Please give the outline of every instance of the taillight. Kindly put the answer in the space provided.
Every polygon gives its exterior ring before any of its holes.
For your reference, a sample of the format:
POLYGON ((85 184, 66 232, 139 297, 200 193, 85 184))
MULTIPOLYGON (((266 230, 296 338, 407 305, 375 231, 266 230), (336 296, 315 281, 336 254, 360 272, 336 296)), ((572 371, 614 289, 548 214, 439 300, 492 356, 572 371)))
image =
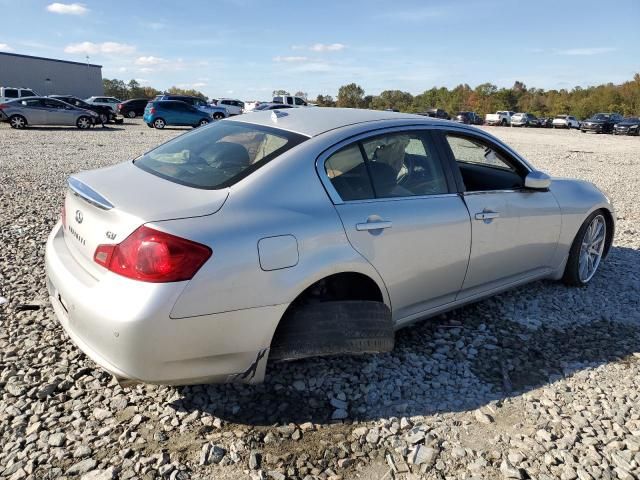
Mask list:
POLYGON ((61 221, 64 229, 66 229, 66 210, 64 202, 62 207, 61 214, 61 221))
POLYGON ((0 104, 0 110, 5 110, 3 109, 9 108, 9 105, 5 104, 0 104))
POLYGON ((117 103, 117 108, 118 110, 122 109, 123 105, 124 104, 120 103, 118 105, 117 103))
POLYGON ((156 109, 153 107, 151 107, 149 111, 150 114, 154 114, 156 113, 156 109))
POLYGON ((110 245, 104 244, 98 246, 94 254, 94 261, 113 272, 131 279, 149 282, 158 283, 182 281, 191 279, 212 254, 211 249, 207 246, 144 226, 141 226, 119 244, 110 245))

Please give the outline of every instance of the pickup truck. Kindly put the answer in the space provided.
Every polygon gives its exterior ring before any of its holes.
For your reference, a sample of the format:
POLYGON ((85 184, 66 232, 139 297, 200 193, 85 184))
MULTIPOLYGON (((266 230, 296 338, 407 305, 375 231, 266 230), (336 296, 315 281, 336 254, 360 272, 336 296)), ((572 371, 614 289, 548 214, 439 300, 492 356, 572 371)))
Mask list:
POLYGON ((506 126, 511 124, 511 116, 515 114, 515 112, 509 111, 499 111, 494 114, 486 114, 485 119, 485 123, 488 125, 493 125, 506 126))
POLYGON ((282 95, 278 96, 273 96, 273 103, 285 104, 294 106, 299 107, 304 107, 308 106, 308 102, 304 98, 296 96, 286 95, 282 95))

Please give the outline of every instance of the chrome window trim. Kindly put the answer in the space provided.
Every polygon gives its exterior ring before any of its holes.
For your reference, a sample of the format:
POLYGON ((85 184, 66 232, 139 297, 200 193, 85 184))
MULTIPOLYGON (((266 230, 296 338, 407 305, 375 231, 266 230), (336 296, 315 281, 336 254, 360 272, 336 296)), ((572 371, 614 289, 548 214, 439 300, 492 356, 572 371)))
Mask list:
MULTIPOLYGON (((416 124, 386 127, 382 127, 348 137, 326 149, 316 159, 316 172, 319 178, 331 200, 334 205, 350 204, 357 203, 369 203, 396 200, 425 199, 429 198, 458 196, 458 193, 452 193, 414 196, 379 198, 344 201, 335 189, 325 170, 324 165, 327 159, 336 152, 341 149, 352 144, 368 138, 386 134, 407 131, 424 131, 428 132, 436 127, 428 122, 421 124, 416 124)), ((447 168, 443 164, 442 169, 447 168)))

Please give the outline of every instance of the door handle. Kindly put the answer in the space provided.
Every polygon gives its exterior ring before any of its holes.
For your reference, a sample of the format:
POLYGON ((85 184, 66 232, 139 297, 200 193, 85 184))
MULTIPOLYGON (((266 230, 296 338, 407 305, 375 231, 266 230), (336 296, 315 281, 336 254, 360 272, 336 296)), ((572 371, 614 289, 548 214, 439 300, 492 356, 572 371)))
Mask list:
POLYGON ((489 211, 482 211, 484 212, 476 213, 475 215, 475 219, 478 220, 484 220, 482 221, 490 220, 496 218, 500 216, 499 212, 489 211))
POLYGON ((363 231, 378 230, 390 228, 392 227, 392 221, 373 221, 371 222, 360 223, 356 224, 356 231, 363 231))

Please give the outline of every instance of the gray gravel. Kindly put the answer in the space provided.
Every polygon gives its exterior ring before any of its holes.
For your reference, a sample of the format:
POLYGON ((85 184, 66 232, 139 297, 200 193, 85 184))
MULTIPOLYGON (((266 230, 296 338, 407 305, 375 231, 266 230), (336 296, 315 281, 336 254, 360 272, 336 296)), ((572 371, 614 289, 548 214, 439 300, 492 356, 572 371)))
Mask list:
POLYGON ((591 180, 611 196, 618 214, 618 228, 612 252, 589 287, 575 290, 553 282, 538 282, 398 332, 396 349, 390 354, 310 360, 270 365, 265 384, 254 386, 230 385, 171 388, 144 385, 124 390, 82 354, 65 336, 47 303, 43 264, 44 240, 58 218, 67 176, 75 171, 108 165, 131 158, 185 130, 154 131, 135 121, 122 126, 86 131, 58 128, 16 131, 0 124, 0 397, 0 479, 153 479, 318 479, 387 478, 640 479, 640 206, 640 138, 599 136, 566 131, 498 128, 489 129, 550 174, 591 180))

